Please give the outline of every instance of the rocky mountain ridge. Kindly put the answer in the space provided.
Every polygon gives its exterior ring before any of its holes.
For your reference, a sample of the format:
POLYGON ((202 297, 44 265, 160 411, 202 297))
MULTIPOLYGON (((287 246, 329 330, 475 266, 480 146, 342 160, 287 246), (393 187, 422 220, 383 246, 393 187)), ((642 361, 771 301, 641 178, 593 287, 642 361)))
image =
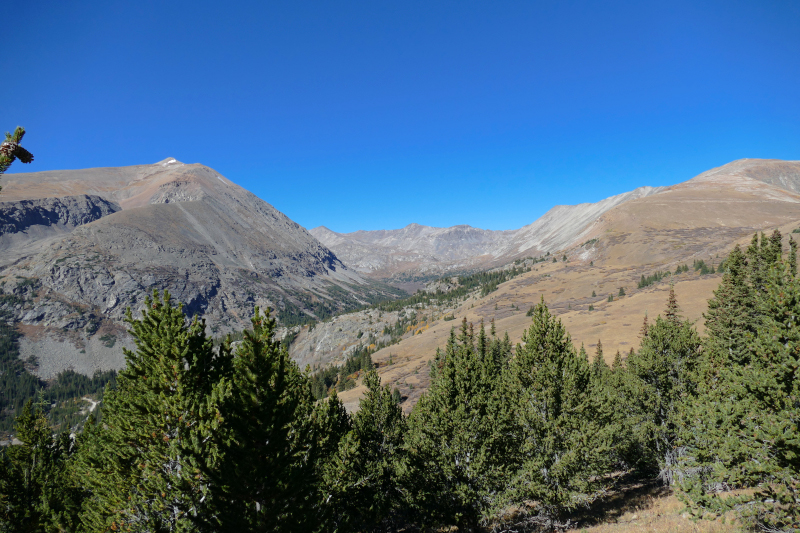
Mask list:
POLYGON ((536 256, 566 248, 584 235, 588 226, 604 213, 622 203, 661 192, 667 188, 646 186, 593 203, 555 206, 534 222, 519 229, 501 231, 487 230, 461 225, 445 228, 436 228, 413 223, 401 229, 392 230, 358 231, 344 234, 335 232, 323 226, 311 229, 310 233, 335 252, 342 261, 355 270, 375 278, 390 279, 408 273, 438 275, 461 270, 495 267, 525 256, 536 256))
MULTIPOLYGON (((246 327, 255 305, 274 309, 285 324, 304 317, 322 317, 372 301, 391 297, 392 290, 364 279, 341 263, 337 257, 304 229, 275 208, 204 165, 186 165, 171 158, 153 165, 17 174, 5 176, 0 216, 5 231, 0 237, 0 291, 5 298, 1 306, 19 319, 26 334, 22 350, 46 359, 53 350, 52 342, 60 342, 60 359, 67 359, 73 367, 90 370, 84 362, 99 359, 98 369, 119 366, 125 310, 130 307, 136 314, 152 290, 168 290, 189 315, 202 315, 214 335, 246 327), (106 359, 115 364, 102 365, 104 352, 115 352, 106 359), (120 343, 94 341, 103 337, 120 339, 120 343)), ((42 361, 42 365, 55 371, 69 366, 42 361)))

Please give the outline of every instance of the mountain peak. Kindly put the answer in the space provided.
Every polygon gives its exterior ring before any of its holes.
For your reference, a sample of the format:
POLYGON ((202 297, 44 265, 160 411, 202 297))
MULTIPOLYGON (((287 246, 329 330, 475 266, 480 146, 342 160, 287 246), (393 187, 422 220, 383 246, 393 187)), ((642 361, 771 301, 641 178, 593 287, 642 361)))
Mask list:
POLYGON ((185 164, 171 157, 168 157, 156 163, 155 164, 155 165, 164 167, 171 166, 180 166, 185 164))

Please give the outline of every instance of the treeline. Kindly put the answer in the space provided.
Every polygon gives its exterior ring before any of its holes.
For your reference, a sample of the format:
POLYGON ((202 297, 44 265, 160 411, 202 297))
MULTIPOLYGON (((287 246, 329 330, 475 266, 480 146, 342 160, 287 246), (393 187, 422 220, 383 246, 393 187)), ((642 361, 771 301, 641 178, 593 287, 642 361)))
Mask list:
POLYGON ((361 292, 361 297, 368 302, 367 307, 354 296, 343 288, 331 283, 326 287, 330 300, 321 298, 299 291, 291 294, 301 303, 302 307, 296 305, 285 297, 278 307, 276 314, 279 321, 284 327, 291 327, 299 325, 313 324, 319 321, 326 320, 344 311, 355 311, 367 308, 372 305, 386 300, 387 292, 397 297, 407 295, 405 291, 386 285, 366 293, 361 292), (313 317, 307 312, 313 313, 313 317))
POLYGON ((353 375, 363 371, 368 371, 375 368, 371 356, 370 350, 366 349, 362 346, 358 346, 347 358, 344 364, 340 366, 329 366, 313 373, 310 377, 312 394, 314 398, 318 400, 328 397, 334 388, 334 386, 336 391, 341 392, 356 387, 356 382, 353 375))
MULTIPOLYGON (((530 267, 519 267, 515 264, 511 269, 492 271, 486 271, 458 277, 458 286, 448 291, 438 289, 434 292, 419 291, 411 297, 397 300, 382 302, 372 306, 384 312, 396 311, 411 306, 437 304, 441 304, 462 298, 479 288, 482 296, 496 290, 499 284, 512 279, 522 273, 530 271, 530 267)), ((446 277, 441 280, 451 279, 446 277)))
MULTIPOLYGON (((693 261, 693 271, 697 272, 701 275, 705 275, 717 273, 724 273, 726 266, 724 260, 715 268, 713 264, 707 264, 703 259, 693 261)), ((658 271, 648 276, 642 275, 638 283, 637 288, 641 289, 663 280, 672 274, 668 271, 658 271)), ((685 264, 677 266, 674 274, 677 275, 689 271, 690 267, 685 264)))
POLYGON ((99 398, 107 383, 114 383, 116 371, 98 372, 91 378, 70 370, 59 373, 55 379, 48 382, 40 379, 29 371, 29 367, 35 366, 35 358, 25 362, 20 359, 19 344, 19 334, 11 323, 8 314, 0 314, 0 432, 10 432, 14 426, 14 420, 22 411, 23 406, 30 400, 38 396, 49 404, 57 404, 49 413, 49 422, 61 429, 67 430, 83 418, 78 414, 86 405, 79 399, 90 394, 99 398))
POLYGON ((640 348, 606 366, 600 343, 591 361, 583 347, 577 351, 562 323, 540 301, 518 346, 464 322, 432 361, 431 386, 406 418, 374 370, 365 372, 366 392, 356 413, 349 416, 336 394, 315 403, 311 383, 273 337, 275 321, 257 312, 235 355, 227 342, 215 349, 197 319, 189 325, 167 296, 150 300, 140 321, 129 318, 139 349, 126 353, 127 367, 118 375, 118 387, 106 395, 103 424, 89 424, 74 444, 52 437, 41 412, 30 406, 17 423, 22 445, 5 452, 0 460, 0 491, 5 523, 71 531, 442 531, 547 531, 574 526, 577 513, 610 492, 620 471, 644 477, 657 476, 678 491, 697 518, 735 511, 746 526, 767 531, 793 531, 800 521, 800 293, 795 242, 784 259, 779 235, 755 237, 748 250, 733 249, 706 315, 705 338, 682 316, 672 289, 663 315, 643 324, 640 348))

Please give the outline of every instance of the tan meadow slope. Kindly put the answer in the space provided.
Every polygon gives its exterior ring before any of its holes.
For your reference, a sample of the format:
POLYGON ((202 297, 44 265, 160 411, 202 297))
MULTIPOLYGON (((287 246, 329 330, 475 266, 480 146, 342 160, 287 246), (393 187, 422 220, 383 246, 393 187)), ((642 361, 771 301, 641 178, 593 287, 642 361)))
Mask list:
MULTIPOLYGON (((629 200, 603 213, 555 256, 568 255, 568 262, 542 263, 534 270, 501 285, 498 290, 480 299, 472 298, 460 303, 453 313, 474 323, 495 321, 498 332, 508 331, 512 341, 517 343, 530 320, 525 314, 529 307, 544 298, 552 312, 560 316, 577 346, 583 344, 592 355, 599 339, 602 343, 606 360, 610 363, 617 349, 624 353, 639 345, 639 332, 645 313, 653 318, 664 310, 669 283, 673 282, 683 314, 702 328, 702 314, 720 279, 720 274, 702 276, 690 269, 696 259, 717 267, 735 244, 747 245, 754 232, 780 229, 786 238, 800 223, 800 162, 742 160, 704 173, 691 180, 645 197, 629 200), (680 264, 688 264, 691 272, 670 276, 661 282, 642 289, 636 288, 640 278, 660 270, 673 272, 680 264), (626 296, 618 296, 622 287, 626 296)), ((452 322, 433 322, 422 333, 378 352, 373 357, 385 382, 398 387, 406 398, 404 409, 410 409, 428 384, 427 362, 432 358, 437 347, 444 348, 452 322)), ((361 393, 359 388, 341 394, 349 407, 354 408, 361 393)))

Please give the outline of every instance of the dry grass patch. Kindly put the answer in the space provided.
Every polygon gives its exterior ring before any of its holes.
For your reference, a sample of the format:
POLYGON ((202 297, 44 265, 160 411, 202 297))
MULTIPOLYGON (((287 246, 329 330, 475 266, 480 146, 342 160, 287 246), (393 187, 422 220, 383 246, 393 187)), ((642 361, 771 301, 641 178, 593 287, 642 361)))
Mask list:
POLYGON ((685 506, 671 490, 658 484, 650 483, 632 483, 623 486, 602 501, 597 503, 586 515, 580 519, 577 531, 589 533, 617 533, 640 532, 669 533, 711 533, 741 531, 741 526, 732 513, 712 520, 693 520, 685 510, 685 506))

